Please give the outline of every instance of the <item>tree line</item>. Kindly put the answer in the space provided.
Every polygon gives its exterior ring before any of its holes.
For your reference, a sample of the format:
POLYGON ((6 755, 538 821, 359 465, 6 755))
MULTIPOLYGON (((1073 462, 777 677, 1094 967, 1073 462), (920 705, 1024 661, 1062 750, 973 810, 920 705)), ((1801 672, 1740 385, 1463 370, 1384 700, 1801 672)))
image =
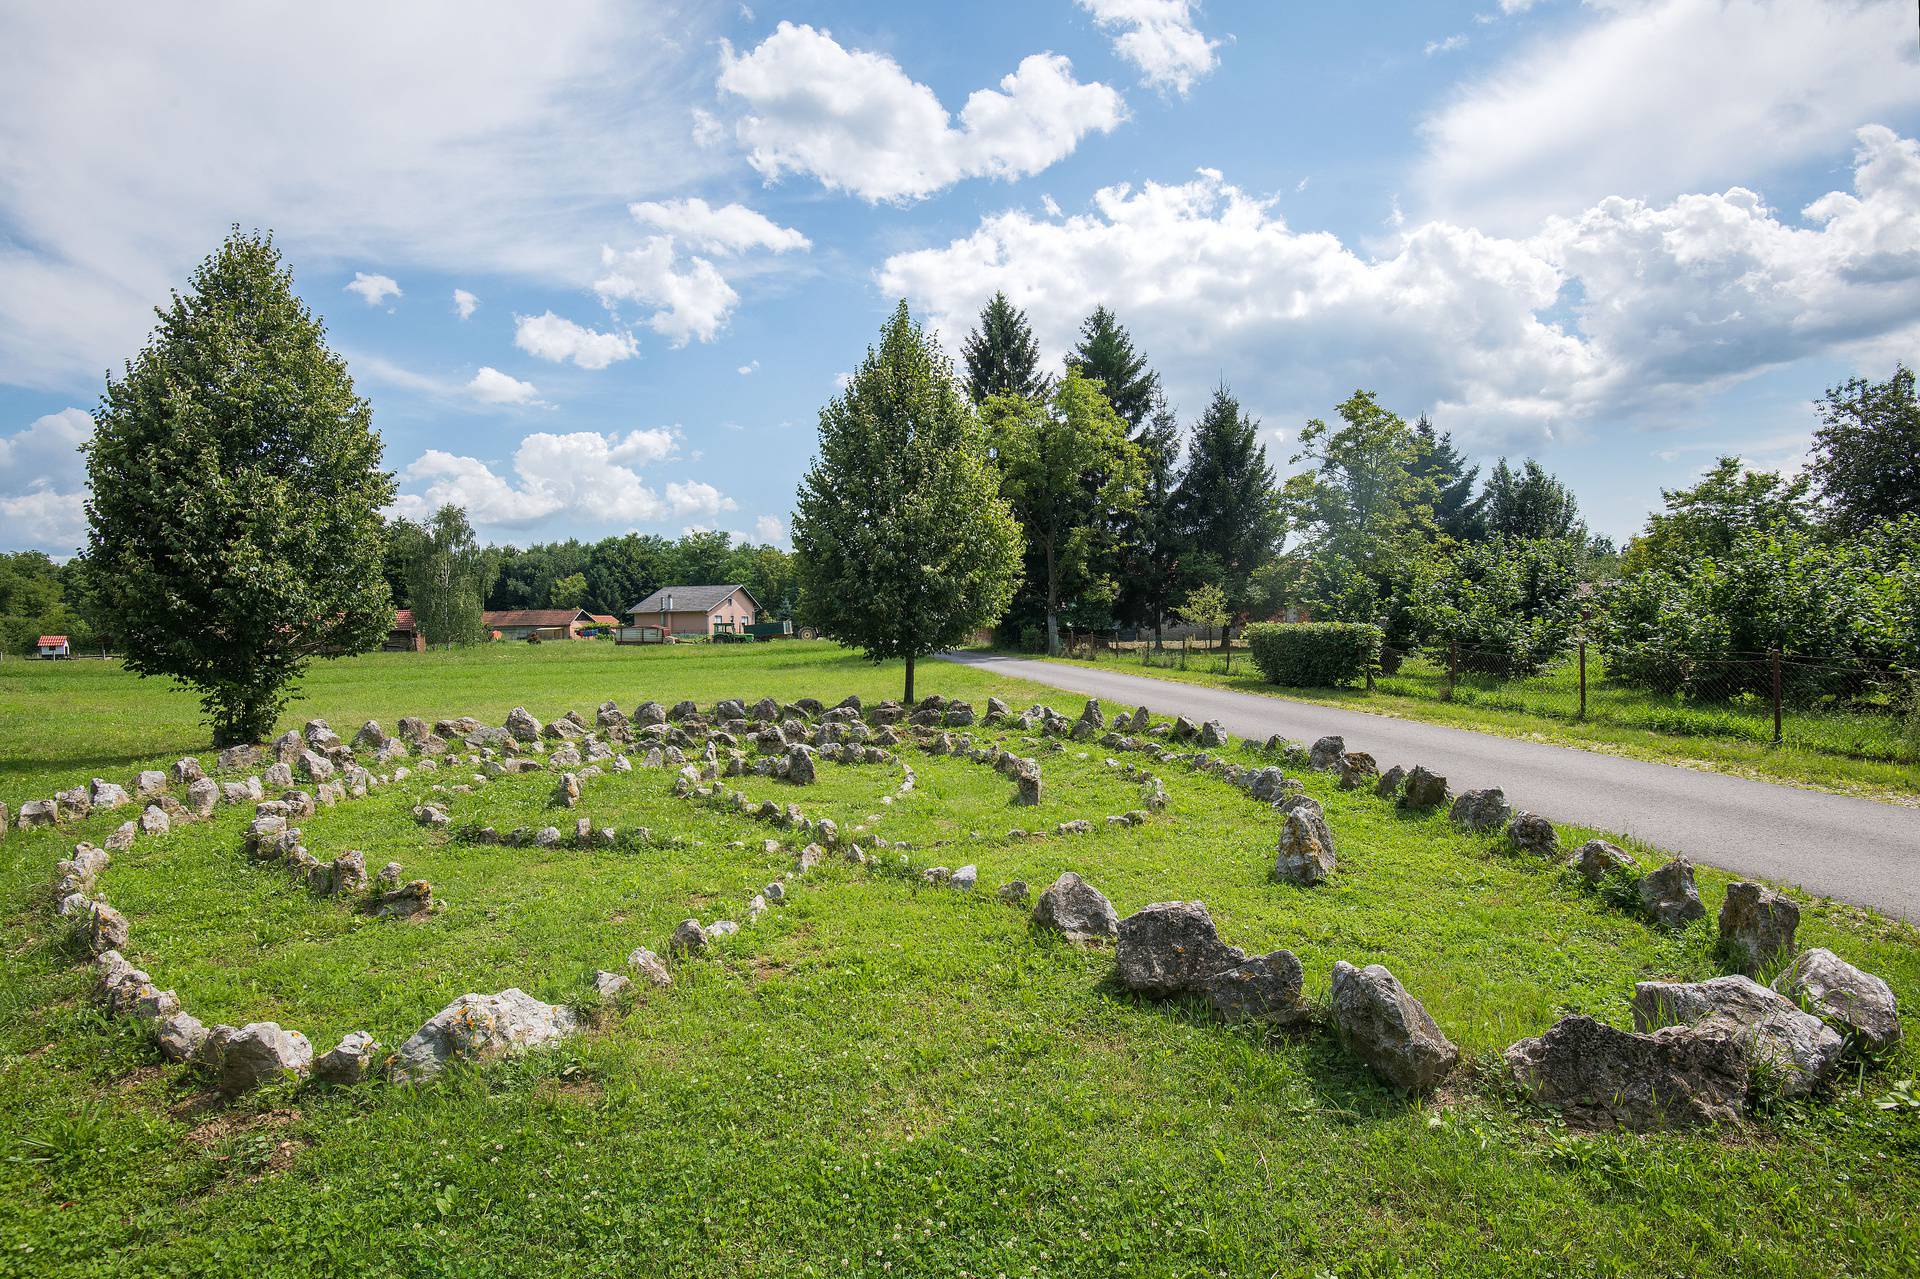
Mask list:
POLYGON ((398 518, 390 523, 382 573, 396 606, 410 608, 426 642, 432 646, 475 642, 486 637, 482 613, 492 610, 564 608, 626 618, 628 608, 661 587, 678 584, 743 584, 755 596, 768 620, 792 617, 798 592, 791 554, 771 545, 736 541, 725 531, 692 531, 677 539, 633 533, 587 542, 571 539, 522 547, 481 545, 462 507, 447 504, 422 523, 398 518))

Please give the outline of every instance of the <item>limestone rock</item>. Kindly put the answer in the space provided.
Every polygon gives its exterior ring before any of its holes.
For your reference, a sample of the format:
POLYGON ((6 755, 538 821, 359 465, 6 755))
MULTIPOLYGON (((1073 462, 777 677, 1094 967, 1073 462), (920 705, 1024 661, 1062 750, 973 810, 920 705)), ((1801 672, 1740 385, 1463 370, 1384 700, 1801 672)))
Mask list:
POLYGON ((1557 834, 1551 822, 1539 815, 1526 812, 1516 812, 1508 823, 1506 835, 1509 845, 1516 851, 1544 858, 1557 858, 1560 850, 1557 834))
POLYGON ((1590 886, 1597 886, 1610 874, 1617 872, 1630 872, 1637 869, 1637 862, 1630 854, 1605 840, 1595 839, 1587 842, 1575 850, 1568 863, 1590 886))
POLYGON ((402 1082, 424 1080, 438 1073, 449 1060, 484 1060, 556 1043, 576 1031, 578 1021, 570 1009, 541 1002, 515 987, 490 995, 464 994, 427 1022, 396 1051, 392 1076, 402 1082))
POLYGON ((1337 762, 1339 788, 1345 790, 1356 790, 1366 786, 1378 777, 1378 767, 1373 755, 1363 752, 1344 752, 1337 762))
POLYGON ((504 725, 506 732, 516 741, 522 743, 533 743, 539 739, 542 727, 539 721, 522 706, 517 706, 509 712, 504 725))
POLYGON ((698 955, 706 950, 709 939, 706 931, 695 918, 689 918, 676 927, 668 941, 668 951, 670 955, 698 955))
POLYGON ((1503 792, 1498 787, 1464 792, 1454 800, 1449 816, 1454 823, 1469 830, 1484 832, 1500 829, 1506 825, 1512 814, 1503 792))
POLYGON ((1286 1025, 1303 1020, 1310 1012, 1302 997, 1303 975, 1301 963, 1292 952, 1282 949, 1249 959, 1209 975, 1200 987, 1214 1013, 1229 1020, 1252 1020, 1286 1025))
POLYGON ((1318 772, 1336 768, 1346 751, 1344 739, 1336 735, 1329 735, 1317 740, 1310 749, 1308 766, 1318 772))
POLYGON ((1228 744, 1229 736, 1221 721, 1214 719, 1205 722, 1200 728, 1197 741, 1202 747, 1219 748, 1228 744))
POLYGON ((1749 1060, 1777 1079, 1781 1095, 1796 1096, 1811 1092, 1832 1075, 1844 1048, 1841 1037, 1816 1016, 1801 1010, 1790 1000, 1742 975, 1729 975, 1697 983, 1638 982, 1632 1001, 1636 1031, 1647 1032, 1674 1025, 1703 1027, 1730 1037, 1746 1048, 1749 1060))
POLYGON ((1334 1022, 1342 1041, 1387 1082, 1415 1093, 1430 1089, 1449 1073, 1458 1059, 1458 1050, 1442 1033, 1417 999, 1410 995, 1388 969, 1376 963, 1360 969, 1344 961, 1336 961, 1332 977, 1332 1010, 1334 1022))
POLYGON ((1741 881, 1729 885, 1718 918, 1720 937, 1739 957, 1743 967, 1750 972, 1776 958, 1791 956, 1795 950, 1795 936, 1800 916, 1799 906, 1784 894, 1756 883, 1741 881))
POLYGON ((655 987, 666 987, 671 985, 671 975, 662 959, 649 949, 640 946, 627 956, 627 964, 643 982, 655 987))
POLYGON ((254 1022, 236 1030, 230 1027, 220 1027, 210 1034, 207 1048, 211 1057, 218 1061, 217 1074, 221 1091, 231 1094, 242 1092, 289 1074, 305 1075, 311 1067, 313 1055, 312 1047, 304 1035, 283 1028, 275 1022, 254 1022))
POLYGON ((220 799, 220 788, 213 780, 203 777, 189 784, 186 791, 186 807, 193 816, 204 819, 211 817, 220 799))
POLYGON ((598 970, 592 982, 596 993, 603 1000, 614 1000, 631 985, 630 979, 625 975, 605 970, 598 970))
POLYGON ((1868 1052, 1879 1052, 1896 1044, 1902 1038, 1896 999, 1887 983, 1877 976, 1858 969, 1825 948, 1814 948, 1803 953, 1775 982, 1775 988, 1788 997, 1805 1002, 1819 1016, 1846 1029, 1868 1052))
POLYGON ((817 753, 814 748, 797 742, 789 747, 786 762, 786 780, 795 785, 813 785, 816 780, 816 762, 817 753))
MULTIPOLYGON (((368 900, 365 909, 376 918, 397 918, 410 919, 430 913, 434 905, 430 883, 422 878, 390 888, 384 888, 368 900)), ((386 877, 386 868, 382 868, 382 879, 386 877)), ((398 863, 389 863, 389 867, 397 868, 398 863)))
POLYGON ((995 892, 1000 901, 1016 906, 1024 908, 1030 899, 1030 889, 1026 882, 1021 880, 1014 880, 1000 886, 995 892))
POLYGON ((949 887, 961 891, 971 891, 976 887, 978 875, 977 867, 972 864, 966 864, 954 870, 949 880, 949 887))
POLYGON ((172 1062, 185 1062, 193 1060, 199 1053, 208 1036, 208 1030, 200 1021, 184 1011, 179 1011, 156 1022, 154 1029, 156 1043, 163 1057, 172 1062))
POLYGON ((1686 858, 1677 858, 1642 878, 1640 892, 1644 907, 1656 922, 1667 928, 1680 929, 1706 914, 1697 892, 1691 863, 1686 858))
POLYGON ((165 773, 157 770, 144 770, 136 775, 134 792, 137 798, 150 798, 164 792, 167 788, 167 778, 165 773))
POLYGON ((175 761, 168 771, 172 784, 184 786, 205 776, 204 770, 196 757, 184 757, 175 761))
POLYGON ((1381 774, 1374 788, 1375 795, 1382 799, 1397 799, 1406 777, 1406 769, 1396 764, 1381 774))
POLYGON ((90 950, 96 955, 120 950, 128 945, 130 934, 129 923, 123 915, 105 902, 95 900, 92 904, 86 920, 87 940, 90 950))
POLYGON ((1244 953, 1221 942, 1209 913, 1202 901, 1154 903, 1120 920, 1117 927, 1116 970, 1121 984, 1132 991, 1155 996, 1170 996, 1198 988, 1203 978, 1244 962, 1244 953))
POLYGON ((373 1064, 373 1052, 377 1045, 372 1035, 363 1031, 353 1031, 344 1036, 336 1046, 315 1060, 312 1067, 312 1074, 315 1079, 332 1084, 345 1086, 358 1083, 366 1077, 373 1064))
POLYGON ((121 807, 132 801, 126 790, 117 784, 95 777, 91 782, 88 793, 91 808, 104 810, 121 807))
POLYGON ((1276 881, 1307 886, 1319 884, 1332 874, 1337 865, 1332 834, 1317 804, 1303 804, 1288 813, 1279 839, 1272 874, 1276 881))
POLYGON ((1113 906, 1105 896, 1082 880, 1076 872, 1064 873, 1042 893, 1034 909, 1034 919, 1038 925, 1059 930, 1068 941, 1079 943, 1099 941, 1116 935, 1119 921, 1113 906))
POLYGON ((1400 803, 1403 807, 1420 810, 1433 810, 1447 805, 1449 798, 1447 779, 1432 772, 1423 766, 1417 765, 1408 774, 1401 790, 1400 803))
POLYGON ((1622 1031, 1581 1014, 1561 1019, 1541 1037, 1518 1042, 1505 1051, 1505 1061, 1523 1088, 1540 1104, 1559 1110, 1575 1127, 1647 1131, 1735 1121, 1748 1093, 1748 1065, 1741 1045, 1730 1037, 1701 1027, 1668 1027, 1649 1035, 1622 1031))

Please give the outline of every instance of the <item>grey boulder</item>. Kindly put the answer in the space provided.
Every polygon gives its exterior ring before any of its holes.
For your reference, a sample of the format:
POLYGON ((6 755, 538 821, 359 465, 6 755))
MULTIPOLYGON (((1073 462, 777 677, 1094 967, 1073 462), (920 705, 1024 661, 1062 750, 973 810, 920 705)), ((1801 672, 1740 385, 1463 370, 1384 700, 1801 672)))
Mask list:
POLYGON ((1059 930, 1068 941, 1079 943, 1099 941, 1118 935, 1118 916, 1109 900, 1075 873, 1070 871, 1064 873, 1042 893, 1034 909, 1034 920, 1040 926, 1059 930))
POLYGON ((1774 983, 1777 991, 1806 1005, 1825 1020, 1842 1026, 1869 1052, 1880 1052, 1898 1043, 1902 1035, 1896 999, 1885 980, 1857 968, 1822 947, 1804 952, 1774 983))
POLYGON ((1229 1020, 1250 1020, 1282 1024, 1298 1022, 1308 1016, 1309 1011, 1302 997, 1303 972, 1299 959, 1291 952, 1283 949, 1251 958, 1211 974, 1205 979, 1201 989, 1209 1005, 1216 1014, 1229 1020))
POLYGON ((315 1079, 338 1085, 352 1085, 364 1079, 371 1069, 376 1041, 369 1032, 355 1031, 349 1033, 332 1049, 318 1057, 313 1063, 312 1074, 315 1079))
POLYGON ((255 1022, 241 1028, 219 1027, 212 1032, 205 1048, 210 1059, 217 1062, 217 1076, 221 1090, 229 1094, 242 1092, 288 1075, 304 1075, 309 1071, 313 1057, 312 1047, 303 1034, 285 1029, 275 1022, 255 1022))
POLYGON ((1800 913, 1798 905, 1784 894, 1756 883, 1741 881, 1728 886, 1718 918, 1719 935, 1746 970, 1752 971, 1776 959, 1793 955, 1800 913))
POLYGON ((515 987, 491 995, 467 994, 454 1001, 427 1022, 397 1050, 392 1075, 400 1082, 423 1080, 436 1074, 452 1059, 480 1061, 557 1043, 577 1030, 577 1019, 570 1009, 541 1002, 515 987))
POLYGON ((1331 830, 1317 804, 1306 800, 1288 813, 1278 841, 1272 876, 1277 881, 1307 886, 1317 885, 1329 877, 1337 866, 1331 830))
POLYGON ((1639 885, 1643 907, 1656 922, 1670 929, 1682 929, 1695 920, 1704 918, 1705 910, 1698 896, 1692 865, 1686 858, 1676 858, 1644 877, 1639 885))
POLYGON ((1455 824, 1470 830, 1483 832, 1497 830, 1506 825, 1513 813, 1502 792, 1498 787, 1464 792, 1455 799, 1450 811, 1450 818, 1455 824))
POLYGON ((1728 975, 1697 983, 1638 982, 1632 1002, 1636 1030, 1647 1032, 1670 1026, 1695 1026, 1722 1034, 1745 1046, 1750 1062, 1777 1079, 1780 1095, 1797 1096, 1811 1092, 1832 1075, 1843 1050, 1843 1039, 1819 1018, 1798 1008, 1792 1001, 1742 975, 1728 975))
POLYGON ((1408 1092, 1423 1092, 1433 1087, 1452 1070, 1458 1059, 1458 1049, 1445 1037, 1420 1003, 1405 990, 1390 971, 1378 963, 1359 969, 1344 961, 1336 961, 1332 976, 1332 1016, 1341 1041, 1384 1080, 1408 1092))
POLYGON ((1505 1061, 1521 1086, 1537 1103, 1559 1110, 1573 1127, 1638 1131, 1693 1127, 1736 1120, 1746 1097, 1749 1067, 1741 1044, 1712 1029, 1672 1026, 1649 1034, 1628 1033, 1580 1014, 1564 1018, 1540 1037, 1521 1041, 1506 1049, 1505 1061))
POLYGON ((1572 854, 1568 863, 1589 886, 1596 886, 1610 874, 1617 872, 1630 872, 1637 869, 1637 863, 1631 855, 1606 840, 1594 839, 1583 844, 1572 854))
POLYGON ((1219 941, 1216 927, 1202 901, 1154 903, 1120 920, 1117 927, 1116 968, 1118 979, 1128 990, 1155 996, 1169 996, 1196 989, 1208 975, 1244 962, 1244 953, 1219 941))

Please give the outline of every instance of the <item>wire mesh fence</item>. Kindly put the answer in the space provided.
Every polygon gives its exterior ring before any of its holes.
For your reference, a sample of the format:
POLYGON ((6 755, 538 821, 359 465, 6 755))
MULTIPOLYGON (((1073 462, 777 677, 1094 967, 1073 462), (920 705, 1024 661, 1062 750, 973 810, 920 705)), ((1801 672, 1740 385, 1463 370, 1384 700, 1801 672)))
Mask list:
MULTIPOLYGON (((1450 703, 1573 723, 1605 724, 1662 734, 1784 745, 1828 755, 1920 765, 1920 674, 1850 658, 1773 652, 1689 654, 1665 650, 1604 654, 1596 644, 1580 643, 1539 670, 1515 671, 1509 652, 1452 646, 1385 652, 1367 690, 1392 697, 1450 703)), ((1067 632, 1062 636, 1069 657, 1249 680, 1260 680, 1245 646, 1203 636, 1156 642, 1152 634, 1108 630, 1067 632)))

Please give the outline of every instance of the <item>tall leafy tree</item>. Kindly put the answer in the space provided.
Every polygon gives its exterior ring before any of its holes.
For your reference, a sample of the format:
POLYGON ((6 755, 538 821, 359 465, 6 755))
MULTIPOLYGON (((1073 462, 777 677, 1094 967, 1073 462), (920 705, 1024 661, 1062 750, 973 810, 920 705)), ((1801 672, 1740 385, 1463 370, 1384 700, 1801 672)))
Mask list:
POLYGON ((1651 514, 1646 531, 1631 541, 1624 560, 1625 571, 1638 572, 1653 568, 1682 570, 1701 560, 1724 558, 1746 534, 1806 531, 1812 526, 1811 476, 1804 474, 1788 479, 1776 473, 1748 469, 1737 456, 1722 457, 1698 483, 1684 488, 1663 490, 1664 511, 1651 514))
POLYGON ((1083 322, 1080 340, 1067 359, 1068 367, 1100 384, 1113 408, 1126 423, 1130 433, 1138 431, 1154 409, 1159 385, 1157 375, 1149 369, 1145 356, 1134 349, 1131 335, 1103 304, 1083 322))
POLYGON ((1189 549, 1206 562, 1203 570, 1221 588, 1234 614, 1248 608, 1251 575, 1273 556, 1284 531, 1278 484, 1263 447, 1258 441, 1258 423, 1245 413, 1238 401, 1224 385, 1217 389, 1208 407, 1192 430, 1187 467, 1173 499, 1189 549))
POLYGON ((1111 599, 1115 587, 1102 571, 1108 561, 1116 513, 1138 505, 1143 477, 1137 448, 1128 440, 1127 428, 1097 385, 1071 367, 1046 403, 1009 396, 991 398, 982 409, 987 435, 1000 468, 1002 492, 1023 528, 1038 560, 1044 586, 1048 652, 1060 652, 1059 621, 1065 597, 1111 599))
POLYGON ((479 545, 463 508, 450 504, 440 507, 423 527, 414 526, 413 555, 408 567, 408 589, 416 625, 428 646, 445 646, 477 642, 485 637, 483 605, 495 571, 495 556, 479 545))
POLYGON ((861 648, 870 660, 905 659, 904 699, 912 702, 916 659, 960 643, 975 629, 998 620, 1011 598, 1022 549, 1019 526, 1000 493, 980 426, 948 364, 900 302, 844 392, 820 411, 819 453, 800 484, 792 530, 804 616, 830 636, 861 648))
POLYGON ((684 534, 675 546, 669 562, 669 580, 676 584, 699 585, 722 585, 734 580, 728 576, 734 550, 731 533, 719 530, 701 530, 684 534))
POLYGON ((1433 520, 1439 532, 1461 542, 1478 540, 1485 535, 1481 499, 1474 494, 1480 467, 1467 465, 1466 458, 1455 445, 1449 433, 1437 431, 1428 417, 1422 415, 1412 428, 1417 442, 1410 469, 1416 477, 1430 482, 1433 487, 1433 520))
POLYGON ((589 598, 589 587, 584 573, 576 573, 555 580, 550 594, 549 605, 554 608, 567 609, 582 609, 589 598))
POLYGON ((1181 480, 1181 433, 1177 417, 1162 395, 1156 394, 1154 410, 1133 438, 1142 465, 1142 490, 1134 511, 1122 514, 1116 616, 1129 623, 1154 627, 1156 638, 1187 582, 1182 570, 1185 541, 1175 500, 1181 480))
POLYGON ((666 575, 673 549, 671 543, 658 535, 629 534, 603 539, 591 548, 583 573, 587 580, 590 605, 596 611, 624 618, 629 608, 666 583, 666 575))
POLYGON ((1501 457, 1488 476, 1482 496, 1483 521, 1488 534, 1519 538, 1575 538, 1586 541, 1586 527, 1580 519, 1577 500, 1570 489, 1530 457, 1516 471, 1501 457))
POLYGON ((1049 379, 1040 370, 1040 351, 1023 312, 998 291, 982 311, 978 327, 964 342, 962 352, 966 371, 968 392, 976 405, 998 394, 1038 399, 1046 395, 1049 379))
POLYGON ((1920 513, 1920 408, 1914 371, 1901 363, 1889 379, 1879 383, 1856 377, 1832 389, 1815 405, 1822 423, 1815 435, 1810 468, 1832 526, 1842 534, 1860 533, 1879 520, 1920 513))
POLYGON ((110 618, 125 647, 127 667, 144 676, 168 676, 197 690, 217 744, 257 740, 267 735, 311 660, 377 646, 392 624, 393 606, 381 569, 385 532, 380 512, 395 493, 366 401, 356 395, 344 361, 326 346, 324 325, 295 297, 291 278, 269 236, 237 229, 193 272, 186 292, 176 291, 144 349, 105 388, 87 452, 89 526, 84 575, 93 616, 110 618))

